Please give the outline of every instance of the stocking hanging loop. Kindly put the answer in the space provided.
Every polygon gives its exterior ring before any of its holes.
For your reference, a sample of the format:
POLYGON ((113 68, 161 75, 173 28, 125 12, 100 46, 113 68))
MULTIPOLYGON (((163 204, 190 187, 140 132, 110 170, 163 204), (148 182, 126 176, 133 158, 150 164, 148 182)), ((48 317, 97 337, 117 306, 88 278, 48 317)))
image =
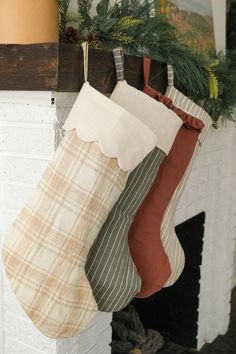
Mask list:
POLYGON ((144 82, 145 86, 149 86, 150 71, 151 63, 151 59, 146 57, 144 57, 143 60, 143 66, 144 82))
POLYGON ((172 65, 168 64, 167 66, 168 82, 168 86, 174 86, 174 71, 172 65))
POLYGON ((87 41, 82 43, 83 54, 84 72, 84 81, 87 82, 88 80, 88 52, 89 48, 88 43, 87 41))
POLYGON ((124 81, 124 56, 123 49, 120 47, 118 47, 113 49, 113 53, 115 65, 117 78, 118 81, 124 81))

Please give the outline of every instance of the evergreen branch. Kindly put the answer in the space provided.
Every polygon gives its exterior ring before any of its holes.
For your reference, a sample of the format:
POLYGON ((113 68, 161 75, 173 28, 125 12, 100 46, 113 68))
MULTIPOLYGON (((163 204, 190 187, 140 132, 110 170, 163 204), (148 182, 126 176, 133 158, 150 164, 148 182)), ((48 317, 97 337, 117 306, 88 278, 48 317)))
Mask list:
POLYGON ((70 1, 71 0, 58 0, 59 8, 59 28, 60 40, 63 41, 65 40, 67 23, 67 12, 69 7, 70 1))
MULTIPOLYGON (((158 61, 171 64, 175 72, 175 86, 186 95, 191 97, 205 108, 212 117, 216 125, 220 118, 230 120, 234 120, 232 107, 236 104, 236 50, 228 52, 226 57, 221 55, 210 63, 197 51, 183 43, 185 37, 179 33, 177 29, 169 23, 165 14, 166 0, 141 1, 137 0, 117 0, 111 5, 110 0, 100 0, 97 6, 97 15, 91 18, 90 13, 93 0, 77 0, 78 6, 78 14, 67 14, 70 0, 58 0, 60 12, 60 40, 77 44, 81 44, 83 40, 87 40, 91 46, 111 50, 117 46, 121 46, 126 53, 138 56, 147 56, 158 61), (74 27, 67 27, 67 23, 72 23, 74 27)), ((192 36, 190 31, 186 36, 192 36)))
POLYGON ((134 43, 134 38, 130 36, 125 35, 118 31, 119 32, 115 32, 112 34, 112 38, 116 40, 122 44, 127 45, 132 43, 133 41, 134 43))
POLYGON ((75 24, 77 27, 80 26, 83 21, 83 20, 80 14, 78 12, 78 14, 71 12, 69 14, 68 12, 66 18, 67 24, 75 24))
POLYGON ((81 16, 85 17, 88 14, 90 14, 91 9, 93 1, 94 0, 77 0, 78 6, 78 12, 79 12, 81 16))
POLYGON ((218 81, 216 76, 210 68, 208 73, 209 77, 209 97, 212 98, 217 99, 218 97, 218 81))
POLYGON ((83 30, 89 30, 92 25, 92 20, 90 16, 91 7, 92 7, 93 0, 77 0, 78 7, 78 11, 80 15, 83 20, 80 25, 80 29, 83 30))
POLYGON ((115 27, 123 30, 128 28, 143 24, 144 24, 144 21, 141 19, 136 19, 131 16, 125 16, 121 18, 120 18, 116 24, 116 26, 115 27))

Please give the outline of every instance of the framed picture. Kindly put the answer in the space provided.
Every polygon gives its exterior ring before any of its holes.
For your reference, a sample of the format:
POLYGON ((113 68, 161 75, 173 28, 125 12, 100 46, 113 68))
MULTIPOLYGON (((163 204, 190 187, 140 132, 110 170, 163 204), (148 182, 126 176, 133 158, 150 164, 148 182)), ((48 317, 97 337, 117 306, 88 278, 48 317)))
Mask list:
POLYGON ((216 48, 215 45, 214 26, 213 13, 213 9, 211 0, 172 0, 168 2, 167 14, 171 23, 176 27, 183 36, 185 43, 196 49, 207 57, 215 53, 216 48))

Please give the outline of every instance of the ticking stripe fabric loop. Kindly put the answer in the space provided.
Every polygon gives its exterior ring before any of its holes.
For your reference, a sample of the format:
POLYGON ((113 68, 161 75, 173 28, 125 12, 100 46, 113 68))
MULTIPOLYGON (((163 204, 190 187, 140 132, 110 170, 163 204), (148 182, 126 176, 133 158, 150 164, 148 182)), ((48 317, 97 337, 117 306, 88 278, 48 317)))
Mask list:
POLYGON ((174 86, 174 70, 172 66, 173 65, 167 64, 167 68, 168 82, 168 86, 174 86))
POLYGON ((124 79, 124 56, 123 49, 120 47, 113 49, 113 54, 115 65, 116 71, 117 81, 123 81, 124 79))

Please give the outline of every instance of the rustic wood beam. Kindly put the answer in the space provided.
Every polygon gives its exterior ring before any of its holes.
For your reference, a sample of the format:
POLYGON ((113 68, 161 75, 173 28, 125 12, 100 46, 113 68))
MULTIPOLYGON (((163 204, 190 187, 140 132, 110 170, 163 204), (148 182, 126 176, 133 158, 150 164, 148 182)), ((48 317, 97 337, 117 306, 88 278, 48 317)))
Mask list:
POLYGON ((59 49, 57 44, 44 44, 22 45, 16 45, 0 45, 0 90, 56 90, 58 78, 57 74, 58 72, 58 55, 59 49))
MULTIPOLYGON (((59 64, 58 87, 58 91, 79 91, 83 83, 83 55, 81 47, 78 47, 71 44, 61 44, 59 51, 59 64)), ((89 48, 89 70, 88 77, 91 85, 103 93, 110 93, 116 84, 115 67, 112 52, 93 48, 89 48)), ((130 84, 139 89, 143 89, 143 79, 142 58, 137 56, 125 55, 124 61, 125 63, 125 78, 130 84)), ((152 87, 164 92, 167 85, 167 72, 165 64, 154 61, 153 60, 151 68, 151 75, 150 73, 152 87)))
MULTIPOLYGON (((31 45, 0 45, 0 90, 50 90, 64 92, 78 92, 83 84, 83 56, 81 48, 72 44, 35 44, 31 45)), ((103 93, 110 93, 116 84, 115 68, 112 53, 99 49, 89 48, 89 80, 91 85, 103 93)), ((142 89, 143 85, 143 81, 142 58, 128 55, 125 55, 125 80, 136 88, 142 89)), ((167 84, 166 64, 153 61, 151 68, 151 86, 164 93, 167 84)))

